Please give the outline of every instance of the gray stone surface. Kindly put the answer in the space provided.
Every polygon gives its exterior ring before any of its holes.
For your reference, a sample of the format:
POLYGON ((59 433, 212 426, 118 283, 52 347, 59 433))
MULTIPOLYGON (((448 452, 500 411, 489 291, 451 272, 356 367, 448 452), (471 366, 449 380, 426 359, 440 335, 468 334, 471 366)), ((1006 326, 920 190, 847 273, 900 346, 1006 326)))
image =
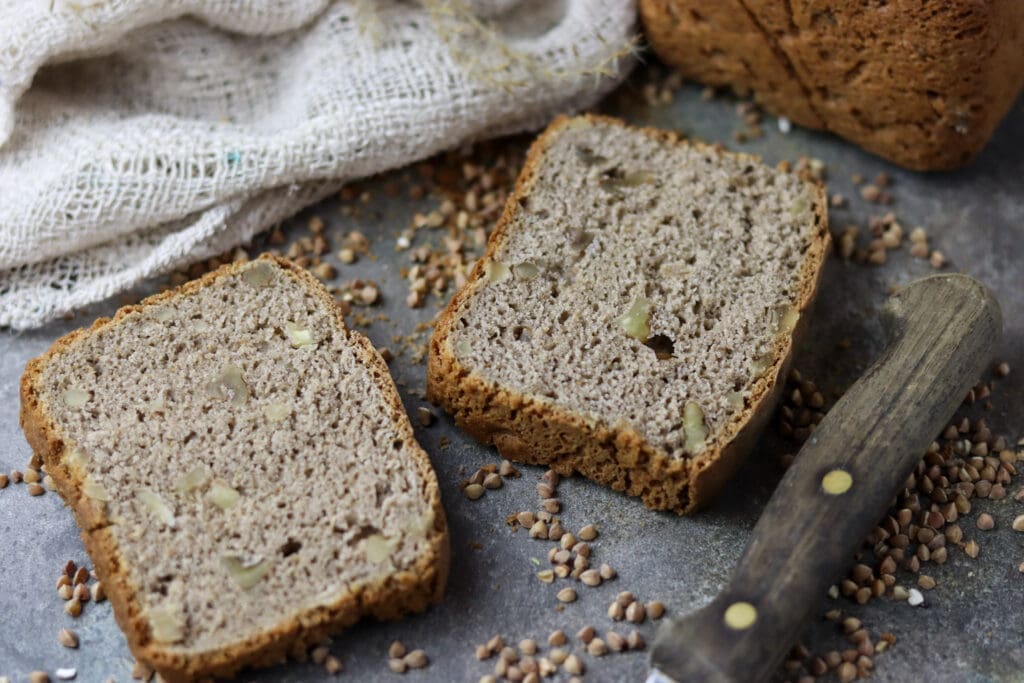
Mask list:
MULTIPOLYGON (((629 589, 645 600, 662 599, 675 614, 704 605, 726 579, 781 471, 777 457, 791 447, 768 433, 737 480, 713 508, 690 518, 648 512, 639 502, 574 477, 561 485, 565 521, 572 529, 592 522, 601 529, 593 560, 616 566, 621 577, 595 589, 580 588, 581 599, 558 612, 554 595, 561 586, 540 584, 533 575, 549 547, 505 526, 506 514, 535 506, 534 482, 542 470, 523 466, 523 477, 473 503, 459 495, 459 481, 478 467, 498 460, 494 451, 472 442, 443 417, 434 426, 416 431, 438 471, 452 535, 453 568, 445 601, 425 614, 392 624, 364 622, 335 638, 332 650, 343 659, 348 680, 388 680, 385 653, 393 638, 426 650, 433 661, 427 670, 407 674, 408 680, 473 681, 492 668, 472 656, 475 645, 498 633, 513 641, 530 636, 542 641, 557 627, 571 634, 587 623, 603 631, 613 626, 604 613, 616 592, 629 589)), ((861 201, 849 177, 856 172, 870 178, 883 169, 894 177, 895 211, 905 226, 924 225, 955 268, 979 277, 995 291, 1004 309, 1006 331, 1001 356, 1014 367, 1012 375, 996 384, 993 410, 973 409, 1013 441, 1024 434, 1024 250, 1024 109, 1019 102, 978 162, 957 173, 922 175, 902 171, 828 136, 797 130, 785 136, 766 118, 766 138, 744 145, 731 144, 731 132, 740 127, 730 98, 701 102, 698 88, 683 88, 670 106, 651 108, 641 104, 637 84, 631 82, 605 106, 633 121, 679 129, 691 136, 762 154, 771 162, 807 154, 827 162, 830 190, 851 197, 851 208, 832 211, 831 224, 866 223, 867 215, 882 211, 861 201)), ((979 502, 974 509, 993 513, 997 529, 979 533, 969 521, 963 528, 983 546, 977 561, 952 551, 950 563, 931 571, 940 584, 927 595, 926 609, 880 599, 865 607, 823 597, 820 612, 835 606, 861 618, 874 632, 891 631, 900 641, 875 661, 879 681, 1024 681, 1024 575, 1016 569, 1024 559, 1024 535, 1010 531, 1010 521, 1024 506, 1009 500, 979 502)), ((33 669, 77 668, 79 681, 128 680, 132 661, 108 603, 87 606, 77 621, 65 615, 53 585, 66 559, 87 562, 72 517, 55 493, 31 499, 21 484, 0 491, 0 674, 22 682, 33 669), (64 625, 76 629, 82 641, 77 652, 60 647, 56 634, 64 625)), ((797 366, 831 392, 848 386, 880 350, 877 311, 889 287, 932 272, 928 264, 912 259, 904 247, 884 267, 870 268, 830 259, 812 322, 811 341, 799 352, 797 366)), ((364 260, 346 271, 380 280, 389 321, 375 323, 368 334, 379 345, 393 345, 392 335, 408 334, 434 310, 408 311, 398 270, 404 263, 389 246, 415 211, 432 207, 437 201, 392 200, 375 191, 373 218, 357 225, 372 237, 380 261, 364 260)), ((17 423, 18 381, 25 362, 65 332, 117 307, 113 300, 67 321, 25 334, 0 333, 0 472, 23 467, 30 454, 17 423)), ((588 681, 640 680, 648 665, 645 654, 616 654, 597 659, 585 655, 588 681)), ((290 682, 328 679, 313 664, 291 664, 260 672, 245 672, 240 680, 290 682)), ((420 406, 426 368, 401 359, 392 366, 409 410, 420 406)), ((821 648, 844 647, 833 623, 818 619, 807 628, 805 641, 821 648)), ((355 228, 328 200, 315 210, 336 234, 355 228)), ((649 621, 639 629, 650 642, 655 628, 649 621)), ((388 178, 370 184, 378 190, 388 178)))

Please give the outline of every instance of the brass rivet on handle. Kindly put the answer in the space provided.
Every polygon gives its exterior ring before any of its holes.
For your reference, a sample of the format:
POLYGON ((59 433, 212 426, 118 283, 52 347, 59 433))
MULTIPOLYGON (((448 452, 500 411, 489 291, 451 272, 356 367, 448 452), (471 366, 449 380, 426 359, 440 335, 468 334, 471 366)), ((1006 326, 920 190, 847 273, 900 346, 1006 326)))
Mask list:
POLYGON ((724 617, 724 621, 727 626, 735 630, 744 630, 749 628, 757 621, 757 609, 749 602, 740 601, 732 604, 725 610, 724 617))
POLYGON ((821 482, 821 486, 824 491, 831 495, 839 495, 844 493, 852 487, 853 480, 851 475, 846 471, 842 469, 834 469, 825 474, 821 482))

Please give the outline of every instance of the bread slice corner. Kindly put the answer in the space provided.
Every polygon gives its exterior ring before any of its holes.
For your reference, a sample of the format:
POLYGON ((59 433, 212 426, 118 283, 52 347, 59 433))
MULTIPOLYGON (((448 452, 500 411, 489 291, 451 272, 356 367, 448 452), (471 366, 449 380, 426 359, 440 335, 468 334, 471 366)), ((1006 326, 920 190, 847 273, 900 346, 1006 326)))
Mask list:
POLYGON ((149 298, 65 336, 28 365, 22 379, 20 421, 29 442, 75 515, 86 547, 134 656, 172 682, 231 676, 242 667, 274 664, 367 615, 386 620, 424 609, 441 598, 449 564, 448 532, 436 477, 414 434, 384 362, 366 337, 347 328, 333 298, 311 274, 283 259, 266 256, 251 262, 230 264, 180 288, 149 298))
POLYGON ((682 141, 674 132, 635 128, 604 116, 558 117, 533 144, 514 191, 465 287, 454 297, 436 325, 429 352, 427 397, 450 412, 460 426, 510 459, 549 466, 565 476, 574 472, 642 499, 650 508, 689 513, 708 503, 723 488, 753 444, 781 394, 794 343, 803 332, 830 242, 825 191, 820 182, 714 146, 682 141))

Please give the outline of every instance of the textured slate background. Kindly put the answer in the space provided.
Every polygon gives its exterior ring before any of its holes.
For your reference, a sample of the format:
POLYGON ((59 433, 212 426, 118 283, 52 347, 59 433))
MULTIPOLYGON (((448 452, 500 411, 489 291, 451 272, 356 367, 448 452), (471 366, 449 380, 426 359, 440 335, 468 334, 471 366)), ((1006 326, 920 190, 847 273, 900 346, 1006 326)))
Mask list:
MULTIPOLYGON (((554 595, 560 586, 539 584, 531 558, 543 560, 547 547, 504 525, 506 514, 536 506, 534 483, 541 470, 524 466, 524 477, 474 503, 459 495, 458 482, 481 465, 498 461, 495 452, 466 438, 443 417, 433 427, 416 429, 438 472, 451 528, 453 563, 446 599, 427 613, 396 624, 362 623, 334 640, 333 651, 343 659, 348 680, 394 680, 384 661, 392 638, 426 650, 433 661, 428 669, 407 674, 408 680, 474 681, 492 667, 473 658, 474 646, 498 632, 508 639, 543 638, 556 627, 571 634, 587 623, 603 631, 612 625, 604 612, 617 591, 630 589, 646 600, 661 599, 677 614, 704 605, 723 583, 781 472, 777 457, 789 447, 767 434, 732 488, 711 510, 690 518, 651 513, 637 501, 576 478, 562 483, 563 517, 571 528, 594 522, 602 529, 593 558, 616 566, 621 578, 595 589, 580 590, 581 599, 558 613, 554 595)), ((979 160, 963 172, 923 175, 904 172, 831 137, 796 129, 784 136, 767 117, 765 138, 739 146, 730 140, 740 127, 731 98, 701 101, 698 87, 684 87, 669 106, 644 105, 634 78, 604 106, 634 122, 678 129, 691 136, 762 154, 770 162, 809 154, 827 163, 830 190, 851 198, 850 208, 831 211, 831 224, 866 223, 868 214, 882 211, 861 201, 849 176, 887 171, 894 177, 895 211, 905 226, 926 225, 933 243, 960 269, 981 279, 997 293, 1007 324, 1001 357, 1014 367, 1011 376, 996 385, 993 410, 984 414, 995 431, 1015 440, 1024 432, 1024 174, 1024 107, 1019 101, 979 160)), ((1010 522, 1024 507, 1011 500, 979 502, 964 527, 983 543, 977 561, 952 551, 950 563, 930 571, 940 585, 927 594, 927 610, 880 599, 865 607, 822 598, 821 613, 835 605, 862 619, 874 632, 891 631, 900 639, 893 649, 875 658, 877 681, 1024 681, 1024 576, 1016 568, 1024 559, 1024 535, 1010 531, 1010 522), (981 510, 994 514, 998 528, 983 534, 973 530, 973 519, 981 510)), ((31 500, 21 485, 0 491, 0 674, 22 682, 30 670, 76 667, 79 681, 128 680, 132 661, 108 604, 89 605, 77 621, 65 615, 53 585, 65 560, 87 561, 71 516, 55 493, 31 500), (62 648, 55 637, 62 626, 74 627, 82 641, 77 652, 62 648)), ((882 267, 865 267, 830 259, 812 322, 811 344, 800 350, 796 365, 828 391, 846 388, 880 350, 877 311, 888 287, 933 272, 926 263, 912 259, 904 247, 882 267)), ((369 183, 375 199, 358 225, 341 217, 331 199, 290 223, 301 227, 312 212, 324 217, 333 236, 358 227, 371 236, 379 261, 365 260, 345 271, 380 280, 388 322, 375 322, 368 335, 379 345, 392 345, 393 334, 410 334, 417 323, 429 320, 435 309, 408 310, 398 269, 407 262, 390 247, 415 211, 435 209, 439 198, 389 200, 381 189, 385 182, 406 177, 399 172, 369 183)), ((17 384, 26 360, 46 350, 56 337, 118 307, 112 300, 68 321, 25 334, 0 333, 0 472, 23 467, 30 454, 17 423, 17 384)), ((640 680, 646 671, 646 654, 617 654, 598 660, 585 655, 588 681, 640 680)), ((328 679, 319 666, 291 664, 241 676, 240 680, 289 682, 328 679)), ((425 368, 402 359, 392 365, 409 410, 421 405, 425 368)), ((805 641, 828 649, 845 643, 832 623, 819 619, 807 628, 805 641)), ((649 621, 641 629, 650 643, 654 629, 649 621)))

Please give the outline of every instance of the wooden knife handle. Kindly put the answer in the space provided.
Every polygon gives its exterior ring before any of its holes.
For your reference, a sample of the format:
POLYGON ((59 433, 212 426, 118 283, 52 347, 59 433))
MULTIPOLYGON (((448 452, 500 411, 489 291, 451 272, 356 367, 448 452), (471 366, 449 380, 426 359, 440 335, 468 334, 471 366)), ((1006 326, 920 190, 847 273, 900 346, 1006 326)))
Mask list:
POLYGON ((679 682, 760 681, 768 679, 798 637, 800 629, 827 590, 851 564, 852 557, 866 535, 877 524, 925 452, 990 361, 1003 330, 999 304, 981 284, 964 275, 940 275, 917 280, 889 299, 893 338, 883 355, 846 393, 814 431, 779 484, 757 524, 745 552, 724 591, 707 606, 693 614, 664 623, 657 636, 651 657, 654 668, 679 682))

